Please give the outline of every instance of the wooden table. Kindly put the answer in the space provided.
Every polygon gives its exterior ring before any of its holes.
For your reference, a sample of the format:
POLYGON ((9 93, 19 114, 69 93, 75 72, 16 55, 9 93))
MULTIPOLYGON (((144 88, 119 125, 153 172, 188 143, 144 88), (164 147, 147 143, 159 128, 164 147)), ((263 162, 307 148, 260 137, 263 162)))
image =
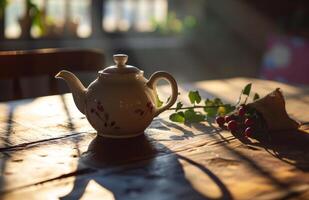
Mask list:
MULTIPOLYGON (((0 104, 0 164, 1 174, 0 185, 2 199, 105 199, 157 199, 161 200, 172 199, 309 199, 309 150, 305 148, 299 149, 287 146, 279 146, 276 150, 268 149, 255 141, 251 144, 244 144, 227 131, 222 131, 215 125, 207 123, 184 125, 173 123, 168 120, 170 111, 164 113, 154 120, 143 136, 126 140, 118 140, 104 139, 97 137, 95 132, 89 125, 84 116, 77 111, 70 94, 61 96, 50 96, 33 99, 9 102, 0 104)), ((192 89, 198 89, 203 98, 217 96, 221 98, 226 102, 235 102, 243 86, 250 82, 253 82, 253 90, 263 95, 278 87, 283 89, 287 102, 287 109, 290 115, 300 121, 309 122, 309 88, 295 87, 279 83, 253 79, 237 78, 233 79, 199 82, 192 84, 184 84, 180 86, 181 100, 187 102, 187 92, 192 89)), ((168 87, 160 87, 161 95, 168 96, 168 87)))

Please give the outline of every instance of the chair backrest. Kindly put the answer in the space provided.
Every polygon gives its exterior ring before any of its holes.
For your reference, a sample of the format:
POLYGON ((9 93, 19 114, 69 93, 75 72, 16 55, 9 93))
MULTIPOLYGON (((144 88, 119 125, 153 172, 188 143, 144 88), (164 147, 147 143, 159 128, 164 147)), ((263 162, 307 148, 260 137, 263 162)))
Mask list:
POLYGON ((13 80, 13 99, 18 99, 23 98, 22 91, 20 83, 20 79, 27 77, 48 76, 49 80, 49 90, 48 94, 59 94, 59 89, 56 81, 54 77, 56 73, 63 69, 66 69, 75 72, 85 72, 96 71, 100 69, 104 66, 104 55, 102 51, 93 49, 37 49, 39 50, 19 51, 0 51, 0 79, 13 80))

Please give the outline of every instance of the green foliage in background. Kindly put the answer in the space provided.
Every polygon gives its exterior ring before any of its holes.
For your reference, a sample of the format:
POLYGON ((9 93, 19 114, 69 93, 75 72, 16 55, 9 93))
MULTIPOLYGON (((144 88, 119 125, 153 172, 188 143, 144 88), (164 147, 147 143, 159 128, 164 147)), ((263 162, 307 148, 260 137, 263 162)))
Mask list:
POLYGON ((5 10, 6 5, 7 7, 8 1, 9 0, 0 0, 0 19, 3 15, 5 10))
POLYGON ((186 16, 182 19, 178 18, 175 11, 171 11, 169 12, 168 13, 167 18, 166 20, 162 22, 157 22, 154 18, 152 21, 153 26, 157 32, 161 33, 162 34, 173 34, 182 33, 190 30, 195 28, 197 25, 197 21, 195 17, 190 15, 186 16))
MULTIPOLYGON (((26 3, 26 8, 28 9, 27 11, 31 19, 32 26, 34 26, 38 27, 42 34, 45 32, 45 28, 43 20, 44 18, 42 10, 40 10, 38 6, 31 0, 27 0, 26 3)), ((4 13, 6 6, 10 3, 9 0, 0 0, 0 19, 4 14, 4 13)))
POLYGON ((32 0, 27 0, 27 6, 29 14, 31 18, 32 26, 38 27, 42 35, 45 31, 44 21, 43 23, 44 18, 43 13, 35 3, 34 4, 32 0))

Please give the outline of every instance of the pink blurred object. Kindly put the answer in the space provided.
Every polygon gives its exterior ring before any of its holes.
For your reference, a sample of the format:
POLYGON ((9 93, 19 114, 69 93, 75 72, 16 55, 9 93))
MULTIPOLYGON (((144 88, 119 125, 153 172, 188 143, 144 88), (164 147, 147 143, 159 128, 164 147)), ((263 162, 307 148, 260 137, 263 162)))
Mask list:
POLYGON ((299 84, 309 84, 309 41, 299 37, 274 35, 271 35, 268 40, 267 45, 267 50, 264 56, 263 61, 262 70, 261 74, 263 78, 268 79, 275 80, 283 82, 299 84))

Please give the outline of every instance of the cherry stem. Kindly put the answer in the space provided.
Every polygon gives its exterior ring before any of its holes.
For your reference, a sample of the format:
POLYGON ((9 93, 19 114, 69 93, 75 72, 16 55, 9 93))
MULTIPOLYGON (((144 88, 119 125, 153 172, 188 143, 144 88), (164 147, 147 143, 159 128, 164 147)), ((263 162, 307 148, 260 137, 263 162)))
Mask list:
POLYGON ((245 104, 246 104, 249 96, 247 95, 245 100, 244 103, 245 104))
POLYGON ((170 108, 167 110, 182 110, 187 109, 202 108, 213 108, 224 107, 228 105, 224 105, 210 106, 198 106, 194 105, 196 106, 184 107, 183 107, 176 109, 178 108, 170 108))
MULTIPOLYGON (((212 108, 225 107, 230 105, 226 105, 222 104, 224 105, 208 106, 196 106, 194 103, 194 106, 185 107, 177 108, 179 109, 175 108, 170 108, 167 110, 183 110, 188 109, 203 108, 212 108)), ((242 95, 243 95, 243 90, 242 90, 236 103, 234 106, 236 107, 240 104, 242 95)), ((245 104, 248 98, 248 95, 245 101, 245 104)))
POLYGON ((243 94, 243 90, 242 90, 237 101, 235 105, 236 108, 237 106, 238 105, 239 105, 241 101, 241 98, 243 94))

